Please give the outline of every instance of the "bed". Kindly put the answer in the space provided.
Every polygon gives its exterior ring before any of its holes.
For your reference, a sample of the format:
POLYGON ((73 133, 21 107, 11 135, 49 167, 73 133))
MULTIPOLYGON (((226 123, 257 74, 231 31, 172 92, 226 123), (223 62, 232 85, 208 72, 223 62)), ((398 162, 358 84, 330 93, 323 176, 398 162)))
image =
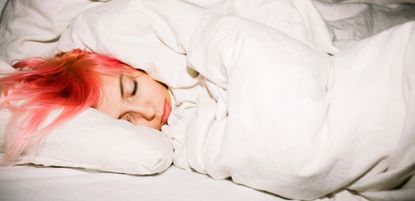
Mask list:
MULTIPOLYGON (((190 98, 182 89, 196 86, 191 90, 200 90, 195 83, 196 73, 180 66, 190 65, 208 78, 207 84, 212 96, 217 97, 215 114, 203 108, 196 108, 206 114, 202 123, 194 122, 200 129, 193 134, 206 130, 203 122, 212 115, 217 119, 223 117, 222 93, 221 88, 226 88, 227 80, 205 66, 220 66, 216 62, 223 62, 225 66, 232 62, 235 51, 227 46, 228 37, 233 30, 227 23, 231 20, 242 34, 229 39, 255 35, 249 31, 256 27, 263 28, 265 32, 283 38, 292 37, 295 44, 305 44, 310 50, 305 51, 304 63, 313 67, 315 59, 321 58, 317 63, 323 63, 327 60, 336 63, 331 56, 347 50, 358 42, 376 35, 397 25, 403 25, 395 31, 403 34, 412 27, 409 21, 415 20, 415 1, 326 0, 318 1, 221 1, 187 0, 163 2, 117 0, 109 1, 94 1, 78 0, 70 2, 33 0, 26 2, 1 1, 0 5, 8 8, 2 11, 0 48, 1 72, 12 71, 10 64, 21 58, 50 55, 58 50, 63 51, 78 47, 112 55, 134 66, 142 66, 147 73, 169 85, 177 97, 176 102, 191 108, 181 97, 190 98), (117 19, 136 23, 136 27, 153 23, 160 26, 146 26, 142 29, 117 23, 117 19), (225 36, 213 42, 204 38, 215 31, 216 37, 225 36), (191 25, 201 34, 193 34, 186 31, 191 25), (229 50, 218 56, 212 50, 222 49, 229 50), (122 14, 109 14, 117 9, 124 9, 122 14), (136 49, 135 43, 145 44, 143 49, 136 49), (139 39, 131 37, 130 33, 142 35, 139 39), (210 55, 209 60, 205 60, 199 55, 210 55), (318 51, 319 54, 308 55, 308 51, 318 51), (133 9, 135 5, 143 6, 138 11, 133 9), (228 60, 220 60, 222 56, 232 58, 228 60), (269 27, 279 30, 275 34, 269 27), (279 12, 269 12, 279 8, 279 12), (188 16, 182 17, 184 10, 188 16), (165 59, 157 59, 161 54, 165 59)), ((319 199, 321 195, 302 193, 302 184, 295 187, 286 184, 249 180, 253 176, 240 170, 234 164, 241 162, 236 159, 232 162, 233 150, 220 150, 225 152, 219 160, 211 155, 217 153, 217 137, 224 125, 213 121, 214 131, 209 135, 183 139, 183 133, 180 126, 162 129, 161 133, 142 127, 133 127, 125 122, 117 121, 90 109, 52 133, 43 146, 28 150, 15 167, 0 167, 0 200, 10 201, 29 200, 158 200, 283 200, 296 194, 299 200, 382 200, 386 194, 391 198, 399 199, 402 195, 409 200, 415 198, 415 178, 411 176, 415 173, 414 158, 410 154, 399 156, 406 159, 406 170, 399 172, 406 181, 396 181, 401 185, 398 191, 360 194, 356 191, 340 189, 319 199), (276 186, 284 193, 277 195, 271 187, 276 186), (230 179, 229 170, 235 171, 230 179)), ((375 174, 387 170, 386 165, 388 161, 371 161, 376 165, 366 175, 375 174)), ((0 113, 0 137, 4 134, 9 113, 0 113)), ((329 70, 317 73, 323 76, 317 82, 327 82, 329 70)), ((370 188, 370 181, 353 187, 357 189, 370 188)), ((259 174, 253 166, 252 175, 269 177, 260 170, 259 174)), ((323 183, 305 183, 319 189, 323 183)), ((241 47, 251 45, 249 38, 244 41, 241 47)), ((304 118, 304 129, 308 128, 309 119, 304 118)), ((297 166, 297 160, 282 159, 297 166)), ((297 148, 302 146, 302 141, 295 140, 297 148)), ((321 182, 316 178, 311 178, 312 182, 321 182)), ((256 38, 265 38, 270 35, 261 35, 256 38)), ((233 151, 241 148, 234 144, 233 151)), ((412 140, 405 146, 412 147, 412 140)), ((366 161, 363 154, 359 160, 366 161)), ((313 122, 319 119, 311 116, 313 122)), ((337 185, 341 180, 331 182, 337 185)), ((244 54, 256 54, 248 51, 244 54)))
POLYGON ((24 166, 18 166, 14 167, 1 167, 0 186, 1 200, 8 201, 25 201, 29 200, 34 201, 57 200, 77 201, 86 200, 101 200, 105 201, 116 200, 195 200, 230 200, 286 200, 276 196, 234 184, 230 181, 216 181, 211 179, 204 175, 189 172, 173 167, 160 175, 152 176, 135 176, 122 174, 106 173, 102 173, 79 169, 60 168, 56 167, 24 166))

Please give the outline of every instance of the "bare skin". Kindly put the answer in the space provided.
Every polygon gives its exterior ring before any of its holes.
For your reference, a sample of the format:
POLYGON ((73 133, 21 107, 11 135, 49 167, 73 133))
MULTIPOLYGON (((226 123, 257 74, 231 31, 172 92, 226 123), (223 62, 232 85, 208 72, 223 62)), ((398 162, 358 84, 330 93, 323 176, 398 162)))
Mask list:
POLYGON ((167 120, 171 110, 171 98, 166 86, 157 81, 142 71, 136 71, 136 74, 132 75, 121 75, 113 77, 109 76, 102 76, 103 84, 103 96, 100 102, 97 104, 96 109, 104 112, 117 119, 122 119, 130 122, 135 125, 141 125, 160 130, 163 125, 167 124, 167 120))

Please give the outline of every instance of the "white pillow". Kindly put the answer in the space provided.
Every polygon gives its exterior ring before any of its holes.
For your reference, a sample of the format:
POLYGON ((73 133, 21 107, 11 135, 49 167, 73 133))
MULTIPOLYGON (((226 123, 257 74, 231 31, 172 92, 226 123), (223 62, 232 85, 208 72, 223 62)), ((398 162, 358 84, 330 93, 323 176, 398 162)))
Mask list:
MULTIPOLYGON (((103 171, 143 175, 158 173, 163 171, 169 167, 172 161, 173 153, 172 145, 167 137, 163 135, 158 131, 150 128, 134 126, 126 121, 117 120, 98 111, 91 108, 82 113, 53 131, 39 148, 28 150, 18 164, 25 164, 30 163, 48 166, 54 166, 84 168, 103 171)), ((4 136, 7 119, 10 113, 3 109, 0 113, 0 140, 4 136)))
MULTIPOLYGON (((39 150, 32 150, 26 153, 20 163, 31 163, 49 166, 78 167, 105 171, 135 174, 151 174, 160 172, 169 167, 172 161, 172 147, 168 139, 152 128, 136 127, 126 122, 122 122, 114 119, 93 109, 89 109, 52 132, 39 150)), ((79 12, 103 3, 97 1, 75 0, 63 3, 59 0, 40 1, 9 1, 5 6, 0 23, 0 38, 4 39, 0 46, 0 68, 0 73, 14 71, 8 64, 18 59, 36 56, 45 56, 55 52, 57 40, 61 34, 79 12)), ((0 146, 5 132, 6 124, 9 114, 5 111, 0 111, 0 146)))

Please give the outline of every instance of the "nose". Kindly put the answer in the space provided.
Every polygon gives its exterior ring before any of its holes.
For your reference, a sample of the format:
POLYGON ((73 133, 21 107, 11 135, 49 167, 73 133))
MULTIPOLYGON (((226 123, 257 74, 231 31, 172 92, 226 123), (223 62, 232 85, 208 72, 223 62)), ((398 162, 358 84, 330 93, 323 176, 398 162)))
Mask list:
POLYGON ((142 117, 147 120, 151 120, 154 119, 157 113, 156 107, 152 104, 149 102, 143 102, 145 103, 137 104, 131 104, 130 107, 130 112, 138 114, 142 117))

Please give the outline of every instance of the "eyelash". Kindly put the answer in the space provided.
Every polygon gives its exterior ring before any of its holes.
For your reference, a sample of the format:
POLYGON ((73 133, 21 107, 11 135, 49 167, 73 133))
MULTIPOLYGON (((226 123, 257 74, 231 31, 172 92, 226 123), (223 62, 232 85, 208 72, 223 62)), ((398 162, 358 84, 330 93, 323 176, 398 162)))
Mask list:
POLYGON ((138 85, 137 81, 134 80, 134 85, 133 92, 132 90, 131 96, 135 96, 137 92, 138 86, 138 85))

